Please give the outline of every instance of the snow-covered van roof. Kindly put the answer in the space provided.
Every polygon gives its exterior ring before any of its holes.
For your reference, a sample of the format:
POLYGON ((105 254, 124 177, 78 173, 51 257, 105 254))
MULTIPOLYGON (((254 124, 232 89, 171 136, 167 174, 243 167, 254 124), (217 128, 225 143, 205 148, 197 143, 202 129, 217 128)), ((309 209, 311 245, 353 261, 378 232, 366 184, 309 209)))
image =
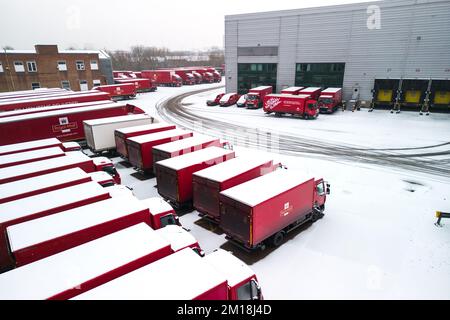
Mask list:
POLYGON ((54 138, 49 138, 47 139, 36 140, 32 141, 19 143, 11 144, 0 146, 0 155, 8 154, 9 153, 28 150, 33 149, 45 147, 58 146, 62 145, 62 144, 58 139, 54 138))
POLYGON ((300 184, 314 178, 308 175, 295 171, 281 170, 277 170, 273 172, 246 182, 221 192, 221 194, 252 207, 253 207, 283 192, 291 189, 300 184))
POLYGON ((219 139, 214 137, 193 133, 195 134, 191 137, 163 144, 154 147, 152 148, 164 152, 170 153, 178 151, 195 146, 210 142, 213 142, 219 139))
POLYGON ((223 102, 227 102, 231 96, 232 96, 236 93, 228 93, 224 95, 223 95, 221 99, 218 101, 223 102))
POLYGON ((55 190, 20 199, 0 204, 0 223, 4 223, 10 221, 20 219, 26 217, 55 208, 61 207, 73 203, 82 201, 94 197, 109 196, 108 192, 96 182, 87 182, 64 188, 55 190))
POLYGON ((335 93, 342 90, 342 88, 328 88, 324 90, 323 89, 322 93, 335 93))
POLYGON ((157 230, 156 231, 157 234, 169 242, 173 251, 176 252, 180 250, 191 246, 197 243, 197 241, 193 235, 189 232, 184 229, 180 226, 176 225, 168 225, 164 227, 157 230))
POLYGON ((155 123, 144 125, 134 126, 123 128, 117 129, 114 131, 120 132, 118 133, 126 134, 143 131, 146 130, 156 129, 170 126, 174 126, 173 125, 163 122, 153 122, 155 123))
POLYGON ((248 157, 241 157, 239 156, 229 160, 194 173, 194 176, 202 177, 212 181, 221 182, 225 181, 240 174, 248 171, 259 166, 264 164, 268 162, 272 163, 272 159, 268 156, 248 157))
POLYGON ((255 275, 252 269, 239 259, 234 256, 229 252, 222 249, 217 249, 204 257, 205 261, 216 269, 219 273, 223 274, 227 278, 229 286, 234 286, 247 279, 255 275))
POLYGON ((225 282, 226 278, 209 265, 197 254, 191 248, 187 248, 120 277, 73 298, 77 300, 123 300, 127 299, 138 300, 190 300, 195 298, 207 291, 225 282))
POLYGON ((170 168, 174 170, 179 170, 201 162, 203 162, 222 156, 234 154, 232 150, 229 150, 219 147, 212 146, 207 148, 186 154, 171 158, 167 159, 157 162, 157 164, 170 168))
POLYGON ((151 123, 153 118, 150 116, 146 114, 133 114, 131 115, 127 115, 111 117, 88 120, 83 121, 83 123, 89 126, 92 126, 106 124, 117 123, 135 120, 140 120, 147 119, 151 123))
POLYGON ((104 223, 147 209, 138 199, 131 197, 124 199, 122 196, 101 201, 61 212, 57 214, 48 216, 14 225, 7 228, 8 239, 10 240, 11 251, 16 251, 40 243, 104 223))
POLYGON ((158 197, 151 197, 153 198, 149 198, 141 200, 141 201, 149 210, 151 215, 155 216, 160 214, 163 213, 174 211, 172 207, 167 202, 162 199, 158 197))
POLYGON ((166 240, 159 236, 145 223, 141 223, 105 236, 29 264, 0 275, 0 287, 8 290, 0 290, 0 300, 7 300, 16 299, 39 300, 48 299, 67 290, 74 288, 93 279, 131 263, 141 258, 170 245, 166 240))
POLYGON ((57 157, 65 155, 64 151, 59 147, 49 147, 51 148, 46 148, 28 151, 26 151, 10 154, 4 155, 0 155, 0 166, 12 165, 12 164, 23 161, 30 161, 34 159, 38 159, 46 157, 57 157))
POLYGON ((306 88, 301 90, 300 92, 311 92, 319 90, 321 90, 321 88, 319 87, 308 87, 306 88))
MULTIPOLYGON (((19 195, 47 188, 58 185, 66 184, 75 181, 88 181, 89 175, 85 173, 82 169, 78 168, 73 168, 65 170, 42 175, 34 177, 3 184, 0 184, 0 200, 13 197, 19 195)), ((110 177, 107 173, 102 171, 104 173, 110 177)))
POLYGON ((70 152, 65 155, 66 156, 32 162, 14 166, 12 167, 0 168, 0 180, 11 178, 17 176, 21 176, 23 175, 55 168, 65 166, 80 162, 91 161, 93 160, 81 152, 77 151, 78 152, 70 152))
POLYGON ((186 134, 192 133, 193 132, 181 129, 171 129, 173 130, 159 131, 161 132, 152 133, 134 137, 128 138, 129 141, 135 142, 140 144, 157 140, 173 137, 186 134))

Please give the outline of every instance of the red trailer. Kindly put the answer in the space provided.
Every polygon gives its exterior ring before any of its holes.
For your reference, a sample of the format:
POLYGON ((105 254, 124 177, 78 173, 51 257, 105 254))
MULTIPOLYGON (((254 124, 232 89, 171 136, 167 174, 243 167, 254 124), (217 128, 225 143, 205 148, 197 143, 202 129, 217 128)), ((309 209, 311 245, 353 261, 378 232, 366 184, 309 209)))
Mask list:
POLYGON ((73 93, 73 91, 59 88, 54 88, 50 89, 46 88, 48 89, 32 90, 20 91, 6 92, 0 93, 0 101, 4 100, 17 99, 17 98, 32 97, 45 96, 52 95, 58 93, 73 93))
POLYGON ((136 97, 136 88, 134 84, 132 83, 119 83, 121 84, 107 85, 102 85, 94 87, 94 89, 99 91, 108 93, 110 96, 112 100, 127 99, 131 99, 136 97))
POLYGON ((146 199, 141 200, 146 206, 149 210, 150 214, 150 226, 155 230, 165 227, 169 225, 175 225, 182 226, 177 215, 171 206, 166 202, 163 199, 156 197, 146 199))
POLYGON ((154 123, 146 125, 136 126, 118 129, 116 129, 114 134, 115 136, 116 150, 123 158, 128 158, 128 151, 126 141, 126 139, 137 136, 164 131, 176 129, 176 126, 165 123, 160 122, 158 123, 154 123))
POLYGON ((119 84, 134 84, 137 93, 150 92, 156 91, 158 89, 150 79, 143 78, 137 77, 135 78, 131 79, 115 79, 114 81, 119 84))
POLYGON ((86 243, 40 260, 0 275, 0 287, 9 289, 0 291, 0 300, 40 300, 47 299, 58 300, 69 299, 151 263, 171 254, 170 244, 145 224, 141 223, 86 243))
POLYGON ((126 115, 130 113, 137 113, 136 110, 143 111, 133 106, 123 103, 112 103, 109 104, 62 110, 49 111, 4 118, 0 118, 0 144, 8 144, 48 138, 57 138, 61 141, 66 141, 81 140, 85 139, 83 121, 93 119, 120 116, 126 115))
POLYGON ((143 203, 136 198, 128 197, 125 202, 121 196, 93 203, 25 222, 7 227, 8 247, 12 258, 16 267, 20 267, 33 262, 61 252, 137 224, 142 223, 149 224, 149 211, 143 203))
POLYGON ((69 142, 63 143, 55 138, 47 138, 49 139, 36 140, 27 142, 11 144, 0 146, 0 156, 22 152, 42 149, 56 147, 60 147, 64 151, 76 151, 80 148, 79 144, 73 142, 69 142))
POLYGON ((216 95, 214 99, 210 99, 206 101, 207 106, 215 106, 220 104, 220 101, 225 94, 226 93, 221 93, 217 95, 216 95))
POLYGON ((13 166, 31 162, 48 159, 65 156, 65 152, 61 148, 57 147, 51 147, 53 148, 48 148, 29 151, 22 152, 0 156, 0 168, 12 167, 13 166))
POLYGON ((229 93, 222 96, 222 97, 219 101, 220 106, 223 107, 227 107, 236 104, 240 97, 241 96, 236 93, 229 93))
POLYGON ((182 85, 182 79, 176 74, 174 70, 143 70, 142 73, 142 77, 145 78, 149 79, 154 80, 157 85, 164 86, 176 86, 178 87, 182 85))
POLYGON ((160 132, 154 133, 128 138, 126 140, 129 161, 132 165, 141 170, 147 171, 152 169, 153 163, 152 148, 157 145, 190 137, 194 134, 190 131, 179 129, 173 129, 160 132))
POLYGON ((201 170, 226 161, 235 157, 234 151, 228 150, 215 146, 165 160, 156 163, 156 174, 158 193, 163 197, 169 200, 176 208, 191 207, 192 205, 193 190, 192 185, 192 177, 194 173, 201 170))
POLYGON ((323 113, 332 113, 338 109, 342 104, 342 88, 327 88, 327 89, 321 92, 318 102, 318 107, 320 112, 323 113))
POLYGON ((103 157, 90 158, 81 152, 68 152, 66 156, 38 161, 0 169, 0 184, 16 181, 55 172, 77 167, 80 168, 87 173, 98 171, 104 171, 110 174, 119 185, 120 183, 120 176, 110 159, 103 157))
POLYGON ((266 95, 271 94, 273 90, 272 86, 260 86, 262 87, 258 87, 250 89, 247 95, 247 99, 245 103, 246 108, 252 109, 259 108, 263 106, 263 102, 266 95))
POLYGON ((276 116, 281 116, 284 114, 289 114, 299 116, 306 119, 314 119, 318 117, 319 111, 317 105, 317 101, 312 99, 309 95, 305 95, 301 94, 300 95, 280 94, 270 94, 265 97, 264 102, 264 111, 268 114, 275 113, 276 116))
POLYGON ((21 97, 15 97, 5 98, 1 100, 0 99, 0 103, 5 104, 14 104, 22 102, 26 102, 30 100, 39 99, 54 99, 70 97, 82 95, 87 95, 97 93, 99 92, 93 90, 89 91, 77 92, 71 91, 67 91, 63 90, 65 91, 54 92, 43 95, 42 94, 38 95, 29 95, 21 97))
POLYGON ((283 170, 276 171, 220 192, 220 226, 227 236, 226 238, 248 250, 263 248, 268 244, 275 246, 281 245, 288 232, 308 221, 315 221, 322 217, 325 205, 326 195, 329 191, 329 186, 324 183, 323 179, 316 180, 309 176, 299 177, 297 172, 290 172, 283 170))
POLYGON ((306 88, 301 90, 299 94, 304 95, 310 95, 311 99, 315 100, 319 100, 318 99, 321 93, 322 89, 319 87, 308 87, 306 88))
POLYGON ((180 76, 183 81, 183 84, 186 85, 192 85, 196 83, 195 77, 194 77, 192 73, 187 70, 180 69, 176 69, 175 72, 178 76, 180 76))
POLYGON ((212 146, 222 146, 220 139, 208 136, 196 134, 191 137, 180 140, 167 143, 156 146, 153 147, 153 168, 155 168, 155 163, 159 161, 175 157, 181 155, 196 151, 212 146))
POLYGON ((279 93, 284 94, 289 94, 296 95, 300 94, 300 91, 306 88, 304 87, 289 87, 284 89, 279 93))
POLYGON ((80 93, 76 93, 71 95, 64 95, 51 97, 28 98, 20 100, 16 100, 16 102, 10 102, 4 101, 0 102, 0 111, 8 111, 21 109, 41 107, 46 106, 59 105, 72 103, 77 103, 97 101, 104 100, 110 100, 110 97, 108 93, 95 91, 95 92, 80 93))
POLYGON ((272 160, 262 157, 254 158, 238 157, 197 172, 193 174, 193 206, 201 215, 211 219, 216 222, 220 222, 220 215, 219 196, 220 192, 255 178, 271 172, 277 167, 273 165, 272 160))

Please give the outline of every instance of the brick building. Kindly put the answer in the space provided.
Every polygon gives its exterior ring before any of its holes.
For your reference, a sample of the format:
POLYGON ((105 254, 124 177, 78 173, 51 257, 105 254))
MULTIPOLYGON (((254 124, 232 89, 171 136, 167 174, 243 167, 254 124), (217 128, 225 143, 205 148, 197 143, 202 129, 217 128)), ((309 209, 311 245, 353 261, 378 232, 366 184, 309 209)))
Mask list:
POLYGON ((112 82, 112 69, 110 57, 103 51, 81 50, 58 50, 57 45, 36 45, 34 50, 4 50, 0 51, 0 92, 20 90, 27 90, 42 87, 58 87, 71 89, 76 91, 92 89, 95 84, 108 84, 112 82))

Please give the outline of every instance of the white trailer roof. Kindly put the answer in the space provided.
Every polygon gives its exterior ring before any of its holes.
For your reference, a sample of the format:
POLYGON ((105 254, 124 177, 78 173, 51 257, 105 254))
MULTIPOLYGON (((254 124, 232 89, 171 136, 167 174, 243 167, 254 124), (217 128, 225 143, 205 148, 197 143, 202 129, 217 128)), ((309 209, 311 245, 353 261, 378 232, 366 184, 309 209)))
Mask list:
POLYGON ((252 207, 265 201, 285 191, 289 190, 298 185, 313 178, 309 175, 302 174, 298 172, 293 172, 285 170, 277 170, 273 172, 246 182, 221 192, 221 194, 240 202, 252 207))
POLYGON ((131 133, 138 132, 146 130, 156 129, 165 127, 172 126, 172 125, 167 123, 161 122, 157 122, 159 123, 153 122, 155 123, 144 125, 143 125, 128 127, 114 130, 123 134, 127 134, 131 133))
POLYGON ((258 87, 252 88, 248 91, 250 92, 255 90, 259 90, 258 91, 264 90, 268 88, 273 88, 270 86, 260 86, 258 87))
POLYGON ((115 116, 117 117, 102 118, 90 120, 86 120, 82 122, 89 126, 93 126, 106 124, 119 123, 128 121, 137 120, 148 119, 151 123, 152 117, 146 114, 131 114, 133 115, 115 116))
POLYGON ((96 182, 88 182, 64 188, 55 190, 20 199, 0 204, 0 223, 4 223, 8 221, 14 220, 39 213, 45 211, 63 206, 90 198, 104 195, 108 195, 108 192, 96 182))
POLYGON ((237 157, 211 167, 195 172, 194 175, 218 182, 222 182, 266 163, 273 160, 269 156, 247 157, 241 157, 237 157))
POLYGON ((47 157, 53 157, 64 156, 65 154, 60 147, 49 147, 51 148, 46 148, 29 151, 20 152, 6 155, 0 156, 0 165, 11 165, 18 162, 42 158, 47 157))
POLYGON ((144 135, 128 138, 129 141, 132 141, 140 144, 153 141, 180 135, 191 133, 191 131, 189 131, 181 129, 174 129, 172 130, 168 130, 144 135))
POLYGON ((105 96, 105 93, 95 90, 93 91, 83 93, 77 92, 73 92, 55 93, 54 95, 48 96, 37 96, 21 98, 14 99, 14 101, 0 101, 0 106, 2 106, 19 103, 28 102, 50 101, 63 99, 65 98, 78 97, 82 97, 94 95, 98 95, 105 96))
POLYGON ((180 226, 176 225, 168 225, 164 227, 157 230, 156 231, 157 234, 169 242, 173 251, 176 252, 180 250, 191 246, 197 243, 197 241, 193 235, 189 232, 184 229, 180 226))
POLYGON ((62 144, 58 139, 54 138, 48 138, 50 139, 45 139, 37 140, 26 142, 11 144, 0 146, 0 155, 6 154, 8 153, 15 152, 32 149, 45 147, 61 145, 62 144))
POLYGON ((319 90, 321 90, 321 88, 319 87, 308 87, 300 91, 303 92, 311 92, 319 90))
POLYGON ((72 233, 94 226, 126 216, 133 213, 147 209, 138 199, 131 197, 124 199, 122 196, 101 201, 61 212, 57 214, 48 216, 14 225, 7 228, 8 239, 10 240, 11 251, 16 251, 36 244, 72 233))
POLYGON ((153 198, 149 198, 141 200, 149 210, 151 215, 157 215, 159 214, 168 212, 173 211, 173 208, 165 201, 161 198, 157 197, 151 197, 153 198))
POLYGON ((296 95, 288 94, 268 94, 270 95, 266 95, 266 97, 274 97, 294 99, 305 99, 310 97, 310 95, 308 94, 300 94, 296 95))
POLYGON ((116 299, 123 300, 127 299, 140 300, 190 300, 226 281, 226 278, 217 272, 190 248, 186 248, 169 256, 152 263, 82 294, 74 298, 77 300, 112 300, 116 299))
POLYGON ((32 263, 10 271, 6 273, 0 274, 0 300, 7 300, 16 299, 37 300, 47 299, 118 268, 170 245, 168 242, 156 234, 148 225, 142 223, 114 233, 32 263))
POLYGON ((0 123, 6 123, 26 120, 44 118, 44 117, 55 116, 63 114, 63 115, 67 115, 94 110, 103 110, 118 107, 124 107, 128 104, 124 103, 111 103, 107 104, 103 104, 92 106, 88 106, 77 108, 66 109, 49 111, 45 112, 41 112, 28 114, 24 114, 10 117, 0 118, 0 123))
POLYGON ((93 160, 81 152, 79 151, 77 152, 70 152, 65 155, 66 156, 49 159, 32 162, 14 166, 12 167, 0 168, 0 180, 14 177, 41 171, 52 169, 69 165, 74 164, 80 162, 91 161, 93 160))
POLYGON ((207 148, 186 154, 171 158, 167 159, 157 162, 159 164, 166 167, 176 170, 182 169, 198 163, 207 161, 217 157, 233 154, 233 150, 227 150, 223 148, 219 147, 212 146, 207 148))
POLYGON ((178 151, 195 146, 218 140, 219 139, 214 137, 193 133, 195 134, 191 137, 171 142, 155 146, 154 149, 164 152, 170 153, 178 151))
POLYGON ((234 256, 229 252, 222 249, 218 249, 204 257, 205 261, 216 269, 219 273, 223 274, 227 278, 229 286, 234 286, 247 279, 255 275, 252 269, 239 259, 234 256))
MULTIPOLYGON (((57 185, 68 183, 72 181, 76 181, 86 179, 90 176, 81 169, 79 168, 73 168, 65 170, 47 174, 25 179, 4 184, 0 184, 0 199, 9 198, 18 195, 46 188, 57 185)), ((107 173, 102 171, 104 173, 110 177, 107 173)))
POLYGON ((335 93, 342 90, 342 88, 327 88, 327 89, 322 91, 322 93, 335 93))
POLYGON ((287 87, 289 88, 282 89, 282 91, 293 92, 304 89, 304 87, 287 87))

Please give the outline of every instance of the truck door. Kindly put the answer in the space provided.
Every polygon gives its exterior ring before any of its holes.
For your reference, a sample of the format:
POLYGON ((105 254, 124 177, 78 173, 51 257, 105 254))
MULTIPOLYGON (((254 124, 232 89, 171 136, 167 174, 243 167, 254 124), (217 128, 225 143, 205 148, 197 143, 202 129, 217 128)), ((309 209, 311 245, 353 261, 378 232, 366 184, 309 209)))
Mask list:
POLYGON ((321 180, 316 181, 316 189, 314 203, 319 207, 323 207, 325 203, 326 200, 327 188, 323 179, 319 179, 321 180))
POLYGON ((255 279, 251 279, 246 282, 242 283, 236 287, 234 288, 235 292, 235 299, 238 300, 262 300, 261 288, 260 287, 258 283, 255 279))

